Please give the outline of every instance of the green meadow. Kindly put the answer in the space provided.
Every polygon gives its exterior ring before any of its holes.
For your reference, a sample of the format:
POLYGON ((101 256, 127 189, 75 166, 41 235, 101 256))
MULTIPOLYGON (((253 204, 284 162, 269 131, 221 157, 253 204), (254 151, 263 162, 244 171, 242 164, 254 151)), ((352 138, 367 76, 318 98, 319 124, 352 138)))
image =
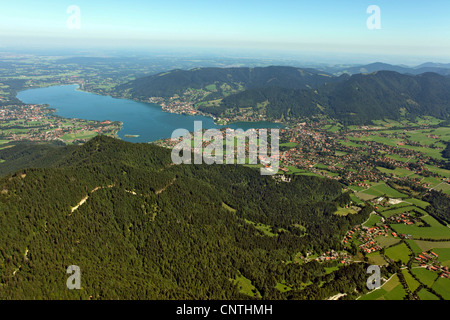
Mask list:
POLYGON ((386 196, 392 198, 407 198, 407 195, 404 194, 388 186, 384 183, 380 183, 373 186, 368 189, 361 192, 362 193, 377 197, 386 196))
POLYGON ((419 299, 420 298, 422 300, 440 300, 437 296, 428 291, 427 289, 423 288, 418 292, 419 299))
POLYGON ((450 279, 446 278, 439 278, 434 284, 432 287, 432 289, 436 291, 439 294, 446 300, 449 300, 450 298, 450 279))
POLYGON ((390 280, 383 284, 381 288, 377 289, 366 295, 362 296, 359 300, 402 300, 406 296, 406 292, 401 284, 399 279, 397 275, 394 275, 390 280))
POLYGON ((417 278, 418 280, 429 287, 431 287, 434 283, 437 278, 438 278, 438 274, 435 272, 426 269, 421 267, 416 267, 418 268, 412 268, 411 271, 417 278))
POLYGON ((450 228, 444 226, 437 221, 431 216, 425 216, 420 218, 431 226, 427 227, 420 227, 416 225, 395 224, 391 225, 391 228, 400 234, 409 234, 415 239, 419 238, 440 239, 450 239, 450 228))
POLYGON ((420 284, 411 274, 407 269, 402 269, 401 271, 404 277, 408 287, 412 293, 413 292, 420 286, 420 284))
POLYGON ((410 257, 409 256, 410 251, 408 247, 404 243, 400 243, 400 244, 390 247, 385 250, 385 255, 391 259, 395 261, 399 261, 405 264, 409 261, 410 257))

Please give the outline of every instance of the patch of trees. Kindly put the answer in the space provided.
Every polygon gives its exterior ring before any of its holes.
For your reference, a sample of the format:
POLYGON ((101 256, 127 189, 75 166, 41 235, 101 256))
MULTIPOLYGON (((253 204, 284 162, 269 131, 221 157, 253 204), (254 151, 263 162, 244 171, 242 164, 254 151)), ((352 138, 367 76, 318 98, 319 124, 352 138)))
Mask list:
POLYGON ((265 88, 254 88, 227 97, 222 100, 221 106, 203 111, 219 115, 226 110, 241 107, 255 106, 262 101, 268 101, 266 108, 267 115, 274 118, 311 116, 311 115, 324 113, 339 120, 345 125, 367 123, 377 119, 399 119, 405 116, 413 121, 417 116, 430 115, 442 119, 447 119, 450 114, 450 108, 447 102, 450 98, 450 79, 434 73, 428 73, 415 76, 386 71, 381 71, 373 74, 357 74, 339 81, 325 84, 317 88, 311 89, 283 87, 276 86, 265 88))
POLYGON ((14 299, 241 299, 249 297, 240 293, 231 280, 240 274, 248 278, 265 299, 318 299, 337 293, 364 289, 366 276, 364 267, 359 264, 343 267, 328 276, 321 264, 313 262, 302 265, 284 262, 292 260, 295 254, 341 248, 340 240, 353 225, 366 220, 371 210, 365 207, 360 214, 340 217, 333 214, 339 204, 345 204, 348 198, 337 182, 319 177, 294 176, 292 182, 279 184, 269 176, 260 176, 259 171, 237 165, 187 165, 171 166, 170 151, 153 145, 129 143, 99 135, 84 145, 58 149, 66 151, 45 168, 23 169, 0 180, 0 266, 0 297, 14 299), (67 279, 66 268, 74 264, 81 268, 83 290, 67 290, 65 284, 67 279), (254 226, 259 223, 282 231, 267 236, 254 226), (273 287, 284 279, 293 289, 283 294, 273 287), (74 207, 87 196, 87 200, 74 211, 74 207))
POLYGON ((429 213, 440 222, 445 225, 450 222, 450 196, 447 195, 441 192, 436 191, 432 190, 423 196, 423 200, 429 202, 431 205, 426 208, 429 213))

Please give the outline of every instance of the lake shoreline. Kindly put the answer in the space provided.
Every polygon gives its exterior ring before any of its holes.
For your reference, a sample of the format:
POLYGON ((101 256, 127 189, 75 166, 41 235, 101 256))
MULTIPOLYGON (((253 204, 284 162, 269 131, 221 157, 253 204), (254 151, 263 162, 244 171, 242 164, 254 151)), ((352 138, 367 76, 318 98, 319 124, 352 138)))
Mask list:
POLYGON ((181 114, 164 110, 159 104, 139 101, 91 92, 81 89, 80 83, 71 83, 69 84, 53 85, 34 88, 27 88, 18 92, 15 97, 25 104, 34 104, 47 105, 49 109, 56 109, 55 115, 69 119, 75 118, 88 120, 120 122, 121 126, 116 135, 121 140, 132 142, 152 142, 162 139, 170 138, 174 130, 181 128, 193 132, 194 121, 201 121, 203 129, 219 129, 229 127, 233 129, 242 128, 244 131, 251 128, 282 128, 286 126, 280 123, 264 121, 258 122, 236 122, 225 125, 217 124, 214 117, 206 115, 199 115, 181 114))

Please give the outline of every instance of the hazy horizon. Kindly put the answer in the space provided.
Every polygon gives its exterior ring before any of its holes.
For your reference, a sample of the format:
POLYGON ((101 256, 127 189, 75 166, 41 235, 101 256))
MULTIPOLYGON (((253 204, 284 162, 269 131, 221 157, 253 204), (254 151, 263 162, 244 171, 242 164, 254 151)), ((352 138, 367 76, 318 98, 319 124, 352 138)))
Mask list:
POLYGON ((450 2, 441 0, 434 1, 432 5, 418 1, 365 1, 344 0, 339 2, 328 0, 312 3, 305 1, 229 1, 225 2, 187 1, 174 0, 161 3, 138 0, 132 2, 118 1, 59 1, 51 0, 36 2, 19 0, 2 4, 0 14, 0 51, 45 52, 65 52, 75 55, 107 55, 117 51, 181 55, 186 54, 200 55, 207 54, 230 56, 247 56, 253 58, 290 59, 307 63, 347 63, 360 64, 380 62, 413 66, 430 61, 444 63, 450 63, 450 21, 447 17, 450 7, 450 2), (374 4, 379 11, 379 16, 373 8, 374 4))

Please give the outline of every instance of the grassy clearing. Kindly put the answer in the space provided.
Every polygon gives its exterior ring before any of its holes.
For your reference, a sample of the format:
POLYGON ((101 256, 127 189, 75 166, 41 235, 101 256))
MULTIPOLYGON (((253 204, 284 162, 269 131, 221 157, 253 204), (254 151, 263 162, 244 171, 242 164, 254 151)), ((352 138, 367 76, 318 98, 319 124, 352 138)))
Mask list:
POLYGON ((87 131, 83 132, 70 134, 64 134, 61 138, 64 140, 69 141, 77 139, 89 139, 95 137, 97 134, 97 132, 91 131, 87 131))
POLYGON ((403 168, 389 169, 382 167, 376 167, 378 170, 384 173, 389 174, 393 176, 400 177, 410 176, 411 175, 415 173, 405 168, 403 168))
POLYGON ((418 279, 421 282, 426 285, 430 287, 434 284, 435 280, 438 278, 438 274, 435 272, 428 270, 424 268, 412 268, 411 271, 418 279))
POLYGON ((381 183, 373 186, 366 190, 362 191, 362 193, 368 194, 376 197, 385 196, 392 198, 406 198, 408 197, 404 194, 399 192, 383 183, 381 183))
POLYGON ((299 144, 295 142, 285 142, 287 143, 282 143, 278 145, 281 147, 293 148, 295 147, 299 144))
POLYGON ((415 255, 419 254, 423 251, 425 251, 417 244, 417 240, 407 239, 406 242, 409 246, 415 255))
POLYGON ((418 293, 419 298, 422 300, 440 300, 437 296, 428 291, 427 289, 423 288, 418 293))
POLYGON ((222 203, 222 207, 231 212, 234 213, 237 211, 223 202, 222 203))
POLYGON ((209 84, 211 85, 207 85, 205 88, 206 90, 211 91, 216 91, 217 89, 215 84, 209 84))
POLYGON ((444 192, 442 193, 450 194, 450 185, 447 183, 443 183, 438 185, 433 189, 440 191, 444 192))
POLYGON ((394 224, 390 227, 398 233, 403 234, 410 234, 414 238, 444 239, 450 239, 450 228, 446 227, 442 225, 431 216, 427 216, 420 218, 424 221, 430 225, 430 227, 420 227, 415 225, 394 224))
POLYGON ((278 282, 275 287, 276 289, 282 293, 292 290, 292 288, 282 283, 278 282))
POLYGON ((418 209, 417 207, 413 206, 403 206, 399 207, 395 207, 394 209, 389 209, 379 212, 386 218, 388 218, 392 216, 408 212, 418 209))
POLYGON ((353 202, 357 205, 365 204, 364 203, 364 202, 358 198, 355 194, 351 194, 350 197, 353 202))
POLYGON ((416 162, 416 160, 412 158, 405 158, 400 156, 396 154, 388 154, 385 156, 391 159, 403 162, 416 162))
POLYGON ((410 251, 408 247, 407 247, 405 243, 401 243, 399 244, 394 246, 386 249, 385 251, 385 255, 391 259, 395 261, 401 261, 404 265, 408 262, 410 258, 409 257, 410 251))
POLYGON ((357 143, 352 141, 338 140, 338 141, 341 145, 349 147, 363 148, 367 147, 363 144, 357 143))
POLYGON ((406 292, 401 284, 397 275, 395 275, 380 288, 360 298, 360 300, 401 300, 406 296, 406 292))
POLYGON ((443 177, 448 178, 450 177, 450 170, 448 170, 441 168, 429 165, 427 165, 428 170, 439 175, 443 177))
POLYGON ((448 248, 436 248, 432 249, 433 252, 439 255, 438 260, 441 264, 445 266, 450 267, 450 247, 448 248))
POLYGON ((364 190, 365 188, 360 186, 352 185, 348 187, 350 188, 350 189, 356 192, 359 192, 364 190))
POLYGON ((432 188, 442 183, 443 181, 440 179, 433 177, 427 177, 422 180, 422 183, 428 184, 432 188))
POLYGON ((272 237, 276 236, 278 234, 272 233, 272 228, 271 226, 260 223, 256 223, 252 221, 245 219, 244 219, 246 223, 253 225, 253 226, 267 236, 272 237))
POLYGON ((432 287, 432 289, 436 291, 439 294, 446 300, 449 300, 450 298, 450 279, 446 278, 439 278, 434 284, 432 287))
POLYGON ((340 268, 337 266, 333 267, 326 267, 324 268, 327 275, 328 274, 329 274, 333 272, 338 270, 340 268))
POLYGON ((242 275, 240 274, 234 279, 229 279, 231 280, 233 284, 237 286, 239 292, 248 295, 248 296, 261 298, 261 295, 257 289, 253 285, 251 281, 242 275))
POLYGON ((285 167, 289 169, 289 173, 293 174, 300 173, 307 173, 308 171, 296 168, 297 167, 291 166, 286 166, 288 167, 285 167))
POLYGON ((366 255, 367 258, 369 263, 375 265, 383 265, 387 264, 386 260, 383 257, 380 253, 381 252, 377 251, 366 255))
POLYGON ((417 244, 421 251, 428 251, 432 249, 439 248, 445 248, 450 249, 450 241, 445 241, 439 242, 433 241, 415 240, 414 242, 417 244))
POLYGON ((403 269, 402 272, 403 275, 407 284, 408 288, 413 292, 420 286, 420 284, 410 273, 407 269, 403 269))
POLYGON ((378 223, 381 222, 382 217, 378 215, 374 214, 372 214, 368 220, 362 225, 370 228, 374 226, 378 223))
POLYGON ((392 236, 390 235, 386 236, 379 236, 375 238, 375 240, 380 246, 384 248, 387 247, 394 245, 400 242, 400 239, 392 236))
POLYGON ((377 196, 368 194, 363 192, 356 192, 356 196, 362 200, 363 201, 367 201, 377 198, 377 196))
POLYGON ((351 208, 338 208, 338 209, 334 214, 338 215, 339 216, 347 216, 349 214, 356 214, 359 212, 354 209, 350 207, 351 208))
POLYGON ((429 203, 418 199, 412 198, 411 198, 404 199, 405 202, 411 204, 412 204, 421 208, 424 209, 429 205, 430 205, 429 203))

